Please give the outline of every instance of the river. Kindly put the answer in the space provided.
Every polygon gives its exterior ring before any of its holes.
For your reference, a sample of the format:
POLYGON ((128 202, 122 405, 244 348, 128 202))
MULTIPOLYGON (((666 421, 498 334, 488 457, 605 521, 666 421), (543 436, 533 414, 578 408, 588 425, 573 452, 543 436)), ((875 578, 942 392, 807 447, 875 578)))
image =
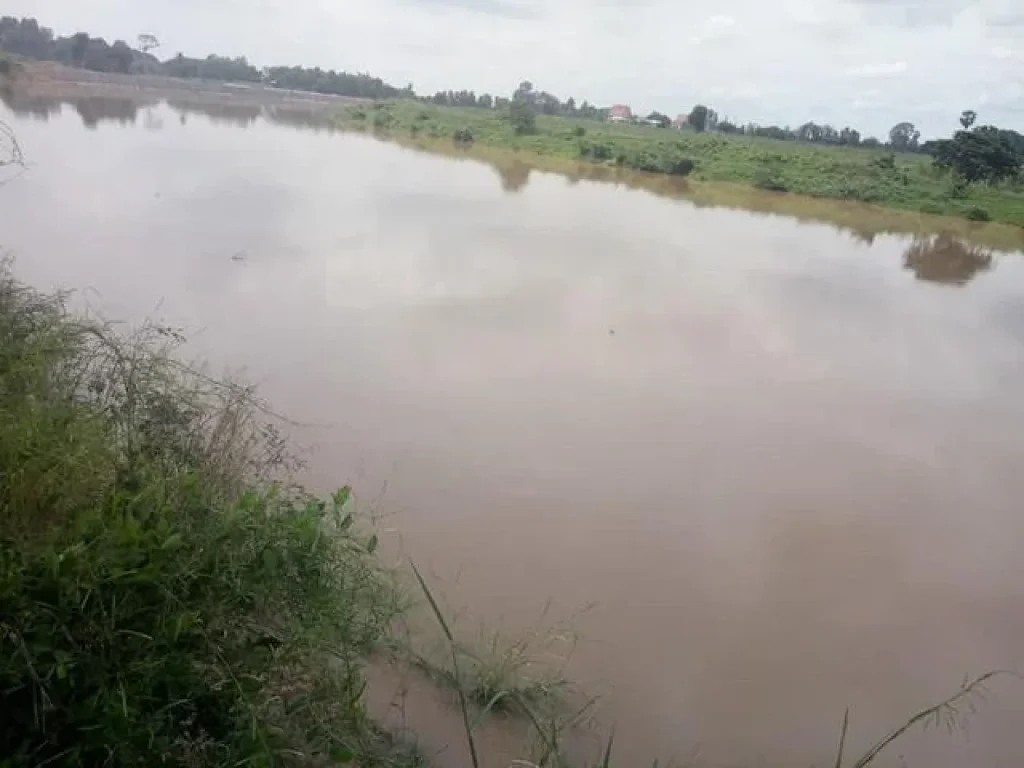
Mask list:
MULTIPOLYGON (((1024 666, 1024 260, 1007 229, 978 227, 973 245, 941 232, 944 223, 908 216, 895 228, 884 213, 832 203, 807 202, 821 217, 777 215, 768 194, 751 210, 701 203, 699 193, 659 190, 659 180, 610 183, 541 172, 520 161, 494 164, 421 152, 364 136, 335 133, 310 115, 94 100, 88 104, 12 103, 0 113, 19 135, 29 168, 0 187, 0 246, 15 257, 17 276, 39 287, 77 288, 76 301, 130 323, 149 316, 185 329, 192 353, 217 370, 240 372, 294 422, 307 459, 306 482, 320 490, 351 482, 362 505, 382 518, 390 550, 415 558, 468 630, 484 626, 514 635, 541 624, 568 624, 578 636, 566 672, 585 691, 601 695, 600 726, 615 725, 619 765, 649 765, 654 758, 702 766, 832 765, 844 711, 850 709, 849 753, 858 752, 917 710, 953 692, 967 674, 1024 666)), ((995 681, 968 734, 940 729, 902 741, 876 765, 1009 768, 1024 765, 1024 682, 995 681)), ((439 760, 460 764, 455 745, 439 760)))

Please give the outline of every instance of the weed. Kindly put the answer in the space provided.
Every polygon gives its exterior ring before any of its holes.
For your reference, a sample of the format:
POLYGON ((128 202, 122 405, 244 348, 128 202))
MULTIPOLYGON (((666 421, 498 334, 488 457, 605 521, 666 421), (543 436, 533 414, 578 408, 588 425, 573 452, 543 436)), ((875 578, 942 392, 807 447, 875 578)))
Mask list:
POLYGON ((248 388, 216 381, 180 364, 171 353, 181 337, 172 329, 152 326, 128 337, 101 323, 67 314, 62 296, 43 296, 16 283, 5 264, 0 271, 0 752, 8 765, 268 765, 324 759, 378 766, 389 760, 393 745, 370 723, 362 705, 362 659, 385 637, 399 604, 388 575, 372 556, 377 539, 360 534, 347 507, 347 489, 321 501, 287 485, 267 481, 276 474, 286 483, 290 464, 272 417, 248 388))
POLYGON ((991 214, 986 209, 976 206, 975 206, 968 209, 965 217, 972 221, 983 222, 991 221, 991 214))

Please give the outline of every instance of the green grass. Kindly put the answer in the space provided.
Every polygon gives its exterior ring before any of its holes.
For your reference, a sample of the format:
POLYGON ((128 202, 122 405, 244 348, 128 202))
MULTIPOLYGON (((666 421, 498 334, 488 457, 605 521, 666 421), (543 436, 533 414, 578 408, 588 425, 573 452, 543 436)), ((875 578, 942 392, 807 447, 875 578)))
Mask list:
POLYGON ((474 144, 526 153, 542 158, 644 172, 687 177, 695 181, 725 183, 814 197, 849 201, 929 214, 981 219, 1024 226, 1024 187, 972 185, 963 196, 954 196, 949 176, 934 169, 929 157, 909 154, 892 155, 883 149, 828 147, 750 137, 703 134, 540 115, 535 135, 519 135, 499 111, 435 106, 412 101, 394 101, 345 108, 337 115, 338 124, 348 129, 369 130, 403 141, 451 143, 458 131, 461 145, 474 144))

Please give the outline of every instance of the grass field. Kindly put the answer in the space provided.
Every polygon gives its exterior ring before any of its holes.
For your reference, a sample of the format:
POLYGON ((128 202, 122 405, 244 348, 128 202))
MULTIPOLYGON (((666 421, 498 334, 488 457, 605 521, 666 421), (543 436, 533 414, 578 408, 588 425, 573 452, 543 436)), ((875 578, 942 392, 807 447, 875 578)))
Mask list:
POLYGON ((537 117, 535 134, 517 135, 511 123, 495 110, 441 107, 410 101, 393 101, 344 108, 336 118, 342 128, 369 130, 400 140, 408 139, 479 145, 511 150, 597 168, 622 169, 687 178, 696 181, 721 182, 813 197, 851 201, 929 214, 1007 223, 1024 227, 1024 185, 972 186, 961 196, 954 196, 949 176, 933 167, 930 158, 920 155, 890 153, 883 149, 828 147, 750 137, 702 134, 543 115, 537 117))

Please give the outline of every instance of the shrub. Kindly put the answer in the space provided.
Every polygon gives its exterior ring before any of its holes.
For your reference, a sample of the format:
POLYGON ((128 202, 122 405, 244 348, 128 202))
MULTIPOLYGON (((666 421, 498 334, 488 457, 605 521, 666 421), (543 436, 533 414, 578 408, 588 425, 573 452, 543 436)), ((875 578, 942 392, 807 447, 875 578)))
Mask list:
POLYGON ((530 135, 536 133, 536 115, 532 106, 528 102, 519 99, 515 99, 509 104, 508 120, 512 125, 516 135, 530 135))
POLYGON ((576 137, 582 137, 586 135, 586 128, 583 126, 575 126, 572 131, 572 135, 576 137))
POLYGON ((893 152, 889 152, 874 159, 872 162, 875 166, 881 169, 888 170, 895 168, 895 155, 893 152))
POLYGON ((297 490, 288 492, 261 480, 288 467, 283 444, 249 389, 212 381, 177 364, 166 345, 179 339, 169 328, 153 328, 127 339, 66 314, 60 297, 42 297, 14 282, 5 266, 0 273, 0 622, 0 754, 9 766, 279 765, 284 754, 305 765, 321 759, 381 766, 385 740, 367 719, 361 704, 361 659, 382 637, 398 605, 387 578, 372 556, 377 539, 358 534, 346 507, 347 490, 321 501, 297 490))
POLYGON ((579 153, 581 157, 600 162, 612 159, 614 151, 613 147, 607 144, 585 141, 581 141, 579 145, 579 153))
POLYGON ((453 135, 453 140, 456 144, 467 145, 474 143, 474 137, 470 129, 466 128, 456 129, 453 135))
POLYGON ((776 170, 772 169, 762 169, 755 175, 754 184, 755 188, 768 191, 779 192, 788 192, 788 187, 776 170))
POLYGON ((979 207, 972 207, 966 212, 966 216, 970 221, 986 222, 991 221, 991 215, 986 209, 979 207))
POLYGON ((689 175, 694 170, 696 166, 694 162, 687 158, 682 158, 672 161, 671 161, 666 172, 672 175, 685 176, 689 175))

